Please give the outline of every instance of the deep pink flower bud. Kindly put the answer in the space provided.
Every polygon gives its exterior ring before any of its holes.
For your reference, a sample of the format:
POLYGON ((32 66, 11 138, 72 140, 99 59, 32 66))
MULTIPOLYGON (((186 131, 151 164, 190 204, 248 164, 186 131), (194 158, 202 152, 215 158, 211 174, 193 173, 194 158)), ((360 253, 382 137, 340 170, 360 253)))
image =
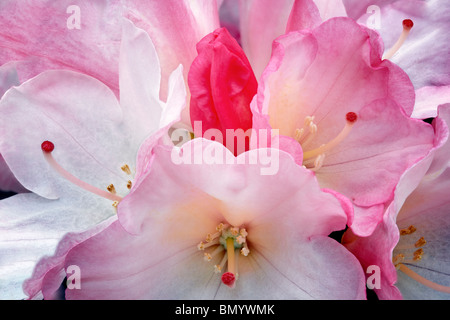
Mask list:
MULTIPOLYGON (((200 132, 196 132, 195 122, 201 121, 201 134, 210 129, 216 129, 222 133, 222 137, 213 137, 216 141, 220 140, 236 155, 244 151, 239 146, 238 140, 232 146, 232 140, 227 144, 226 129, 241 129, 245 132, 252 127, 252 114, 250 108, 250 103, 257 90, 257 81, 249 62, 241 47, 225 28, 220 28, 204 37, 197 45, 198 56, 193 62, 188 75, 188 82, 191 94, 190 111, 191 123, 194 129, 194 134, 199 135, 200 132)), ((248 140, 245 144, 245 150, 248 150, 248 140)))

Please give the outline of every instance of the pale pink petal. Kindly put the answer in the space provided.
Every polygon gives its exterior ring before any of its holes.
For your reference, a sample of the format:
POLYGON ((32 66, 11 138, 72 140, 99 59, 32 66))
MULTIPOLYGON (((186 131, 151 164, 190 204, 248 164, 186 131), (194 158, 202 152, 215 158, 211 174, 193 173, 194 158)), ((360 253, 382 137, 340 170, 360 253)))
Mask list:
MULTIPOLYGON (((183 1, 175 0, 161 1, 153 0, 142 2, 126 2, 125 6, 127 7, 126 17, 148 33, 154 44, 160 60, 161 66, 162 78, 160 96, 163 101, 167 100, 168 88, 167 84, 170 75, 181 63, 183 66, 183 74, 187 86, 187 77, 190 66, 197 54, 195 47, 198 41, 206 35, 219 27, 219 22, 217 2, 208 0, 183 1)), ((190 124, 189 117, 189 111, 187 107, 183 112, 182 117, 182 122, 186 124, 190 124)))
POLYGON ((414 107, 414 111, 412 117, 420 119, 433 118, 437 116, 437 110, 439 105, 444 104, 450 102, 450 85, 448 86, 431 86, 423 87, 417 90, 416 91, 416 103, 414 107))
POLYGON ((42 257, 36 264, 31 277, 24 281, 23 286, 23 290, 29 299, 59 299, 59 287, 62 285, 66 275, 67 266, 64 265, 67 255, 72 248, 101 232, 117 220, 116 215, 92 225, 91 228, 83 232, 75 233, 77 232, 68 233, 61 239, 52 256, 48 255, 42 257))
MULTIPOLYGON (((315 198, 307 199, 308 192, 302 190, 307 183, 311 184, 315 179, 313 173, 295 164, 290 155, 282 151, 270 153, 267 149, 249 151, 236 158, 219 143, 201 139, 195 139, 183 145, 180 149, 176 148, 169 152, 163 147, 156 147, 156 156, 152 164, 152 169, 138 188, 130 193, 133 197, 133 201, 124 199, 119 205, 119 219, 126 229, 133 233, 138 233, 142 226, 140 222, 145 220, 149 210, 153 207, 152 202, 164 202, 169 196, 174 206, 178 198, 186 202, 190 195, 181 191, 188 186, 194 186, 218 200, 226 204, 224 216, 227 220, 236 225, 242 224, 244 218, 249 219, 251 212, 260 214, 273 207, 295 206, 291 203, 298 201, 305 203, 316 200, 315 198), (275 190, 264 186, 271 185, 276 185, 279 179, 284 179, 283 187, 275 190), (248 200, 255 196, 265 199, 264 203, 248 200), (154 185, 162 186, 171 183, 171 188, 159 188, 155 190, 154 185), (241 211, 246 212, 246 216, 240 216, 241 211), (291 177, 287 182, 286 175, 291 177), (205 170, 200 164, 204 163, 205 170)), ((326 210, 321 210, 313 219, 319 219, 323 215, 322 223, 313 224, 307 222, 303 224, 309 232, 324 234, 328 235, 334 229, 343 229, 347 221, 347 216, 352 213, 346 212, 343 216, 327 217, 326 210)), ((342 206, 345 210, 349 210, 348 206, 342 206)), ((160 210, 161 214, 168 209, 160 210)), ((326 196, 334 198, 330 193, 326 196)))
POLYGON ((0 64, 13 60, 21 61, 17 65, 20 82, 23 82, 43 71, 51 69, 61 69, 77 71, 93 76, 106 84, 118 95, 118 65, 120 38, 120 23, 122 8, 117 1, 102 0, 93 2, 88 0, 72 1, 66 0, 55 2, 39 0, 28 3, 7 0, 2 2, 0 10, 1 14, 0 25, 0 40, 2 44, 2 50, 0 54, 0 64), (71 5, 77 6, 80 14, 80 29, 71 29, 73 11, 71 5))
POLYGON ((288 19, 295 0, 249 0, 240 0, 240 19, 241 41, 244 51, 249 59, 256 77, 258 80, 270 59, 272 44, 273 40, 279 36, 285 33, 288 19))
MULTIPOLYGON (((429 208, 434 207, 438 198, 441 202, 448 197, 442 194, 447 192, 448 187, 443 186, 439 192, 434 191, 440 188, 439 185, 434 183, 436 180, 431 180, 435 175, 435 171, 430 169, 433 160, 439 150, 445 148, 445 144, 448 138, 448 127, 441 121, 435 121, 434 125, 436 133, 435 137, 434 146, 430 151, 423 159, 412 166, 402 175, 395 190, 395 196, 392 202, 386 210, 382 220, 371 235, 367 237, 362 237, 355 235, 350 229, 346 232, 343 238, 343 243, 358 259, 366 270, 371 265, 379 266, 381 273, 381 287, 375 290, 380 299, 401 299, 402 295, 395 285, 397 281, 397 271, 392 261, 394 250, 400 238, 397 223, 401 219, 396 217, 400 209, 405 212, 421 212, 425 211, 424 207, 429 208), (421 188, 421 180, 427 179, 432 183, 424 187, 431 192, 425 191, 426 195, 419 192, 419 196, 412 197, 412 193, 416 194, 417 187, 421 188)), ((406 222, 401 227, 407 227, 412 224, 415 225, 416 221, 410 223, 406 222)), ((445 182, 445 178, 436 181, 445 182)))
MULTIPOLYGON (((146 177, 119 205, 119 220, 125 221, 125 227, 137 232, 128 235, 119 222, 114 222, 106 229, 74 247, 67 255, 63 266, 77 265, 82 270, 80 290, 66 289, 66 298, 71 299, 267 299, 291 298, 344 299, 365 298, 364 277, 358 261, 336 241, 326 237, 330 232, 344 228, 347 220, 349 206, 329 193, 321 191, 312 173, 297 165, 287 153, 279 153, 279 171, 273 175, 261 175, 261 164, 248 162, 260 151, 252 150, 236 158, 220 143, 202 139, 195 139, 181 147, 185 154, 195 157, 195 146, 206 152, 210 148, 216 148, 233 157, 236 161, 245 160, 244 164, 232 163, 175 164, 171 149, 156 146, 152 169, 146 177), (214 275, 212 266, 222 259, 217 255, 211 263, 206 263, 196 246, 208 233, 213 232, 220 221, 245 226, 248 231, 249 245, 255 244, 248 258, 239 258, 239 279, 233 292, 221 285, 219 275, 214 275), (267 188, 276 185, 280 188, 267 188)), ((61 278, 57 267, 48 272, 43 284, 44 288, 52 287, 61 278)))
POLYGON ((275 40, 272 57, 261 79, 256 100, 257 106, 252 106, 256 125, 279 129, 281 134, 297 139, 300 129, 309 130, 304 121, 313 115, 317 131, 308 144, 303 146, 304 164, 314 169, 314 158, 308 158, 308 152, 327 143, 337 136, 345 126, 347 113, 356 112, 357 120, 348 136, 337 145, 325 153, 325 158, 320 161, 316 176, 323 187, 336 190, 351 199, 356 206, 355 228, 365 228, 357 231, 360 235, 370 233, 381 220, 383 203, 392 199, 395 186, 404 170, 426 155, 433 145, 433 130, 431 126, 415 119, 411 119, 404 113, 411 114, 414 101, 414 91, 410 81, 404 72, 389 61, 380 59, 382 46, 376 33, 360 26, 350 19, 334 17, 310 32, 292 32, 275 40), (364 211, 370 224, 364 225, 364 211), (330 61, 330 51, 334 57, 330 61), (401 131, 397 128, 401 122, 401 131))
POLYGON ((379 23, 375 26, 380 33, 384 41, 386 50, 392 47, 399 37, 402 31, 402 20, 407 19, 413 20, 414 26, 411 30, 407 39, 399 50, 391 59, 408 73, 416 89, 426 86, 444 86, 450 84, 449 69, 450 65, 447 58, 448 46, 448 31, 449 21, 448 17, 450 10, 449 2, 436 0, 427 1, 415 0, 400 0, 394 1, 388 0, 362 1, 344 0, 349 16, 361 23, 372 27, 369 22, 376 14, 379 18, 379 23), (375 9, 376 13, 369 10, 370 6, 375 9))
POLYGON ((134 122, 135 127, 139 129, 145 129, 146 127, 153 131, 157 130, 162 110, 162 104, 159 99, 159 95, 161 82, 161 71, 160 64, 155 47, 148 35, 145 31, 134 26, 130 20, 123 19, 123 32, 121 45, 120 62, 120 103, 122 108, 126 110, 130 122, 134 122), (141 121, 142 125, 135 125, 141 121))
MULTIPOLYGON (((111 216, 115 213, 108 200, 92 196, 81 197, 75 189, 70 194, 57 200, 50 200, 42 198, 34 194, 20 194, 0 201, 0 284, 2 288, 0 295, 1 299, 19 299, 26 298, 21 286, 23 281, 31 276, 36 263, 43 257, 53 255, 60 239, 69 231, 80 232, 89 229, 111 216)), ((38 292, 27 291, 33 296, 38 292)))
MULTIPOLYGON (((366 270, 371 266, 379 267, 380 274, 380 288, 375 288, 374 290, 380 300, 402 299, 401 293, 394 285, 397 279, 396 270, 392 262, 392 251, 399 238, 398 229, 394 221, 390 215, 385 215, 383 223, 379 224, 369 237, 360 237, 354 234, 351 229, 345 232, 342 241, 343 245, 355 255, 361 264, 363 269, 366 270)), ((370 276, 370 272, 366 276, 370 276)))
POLYGON ((15 62, 10 62, 4 64, 0 66, 0 97, 2 97, 5 92, 11 87, 19 85, 20 83, 18 76, 15 62))
POLYGON ((0 103, 2 114, 0 118, 1 137, 0 152, 20 183, 30 190, 44 197, 55 198, 61 195, 70 183, 60 177, 58 173, 49 166, 42 154, 41 145, 43 141, 50 140, 56 145, 53 155, 60 165, 80 179, 100 189, 104 189, 113 182, 119 194, 127 193, 126 183, 130 179, 120 168, 126 163, 133 169, 138 146, 131 145, 122 121, 122 111, 115 96, 111 90, 97 80, 88 76, 70 71, 48 71, 8 91, 0 103))
POLYGON ((306 0, 296 0, 293 5, 286 28, 286 33, 293 31, 305 29, 311 29, 319 25, 322 21, 320 12, 316 5, 318 1, 306 0))
POLYGON ((5 191, 10 191, 18 193, 27 192, 28 190, 19 183, 9 168, 9 167, 1 155, 0 156, 0 190, 5 191))
POLYGON ((314 0, 314 2, 319 10, 321 18, 324 21, 334 17, 346 17, 347 15, 346 9, 343 3, 343 0, 314 0))
POLYGON ((392 193, 400 177, 405 170, 427 154, 433 146, 434 133, 432 127, 424 122, 406 117, 398 107, 390 100, 378 100, 362 109, 358 113, 358 120, 349 136, 340 144, 333 149, 327 154, 322 167, 317 173, 317 177, 324 187, 335 189, 347 196, 358 206, 367 206, 384 203, 392 198, 392 193))

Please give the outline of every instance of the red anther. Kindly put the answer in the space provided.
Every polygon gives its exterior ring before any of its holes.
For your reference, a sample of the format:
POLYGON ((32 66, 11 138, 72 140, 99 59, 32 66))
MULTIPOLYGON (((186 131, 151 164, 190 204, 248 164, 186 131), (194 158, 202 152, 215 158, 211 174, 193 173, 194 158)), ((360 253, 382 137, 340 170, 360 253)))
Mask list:
POLYGON ((54 149, 54 144, 50 141, 45 141, 41 144, 41 148, 44 152, 48 152, 49 153, 53 151, 54 149))
POLYGON ((354 123, 357 119, 358 118, 356 113, 352 112, 348 112, 346 115, 346 120, 351 123, 354 123))
POLYGON ((233 286, 235 282, 235 275, 233 273, 229 272, 225 272, 222 276, 221 279, 224 284, 230 287, 234 287, 233 286))
POLYGON ((414 25, 413 21, 409 19, 404 19, 402 23, 404 28, 409 29, 411 29, 414 25))

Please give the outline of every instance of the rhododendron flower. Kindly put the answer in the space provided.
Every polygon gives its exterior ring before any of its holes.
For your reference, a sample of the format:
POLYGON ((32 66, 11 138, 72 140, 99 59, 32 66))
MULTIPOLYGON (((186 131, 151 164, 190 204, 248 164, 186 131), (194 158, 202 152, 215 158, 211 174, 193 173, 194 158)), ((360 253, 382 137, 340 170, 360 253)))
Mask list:
MULTIPOLYGON (((218 129, 221 133, 221 137, 213 137, 227 146, 227 130, 234 131, 238 129, 246 131, 252 127, 252 114, 250 108, 250 103, 257 91, 257 82, 247 58, 237 42, 224 27, 208 35, 199 42, 197 48, 199 54, 190 68, 188 81, 191 95, 190 112, 190 119, 195 134, 202 137, 208 129, 218 129), (196 128, 195 122, 201 123, 201 129, 196 128)), ((238 145, 233 143, 233 147, 228 147, 236 155, 246 150, 238 150, 238 145)))
MULTIPOLYGON (((217 7, 216 1, 202 0, 192 0, 186 1, 172 0, 164 1, 154 0, 142 2, 133 1, 103 0, 96 1, 84 0, 63 0, 59 1, 39 0, 29 2, 10 0, 3 0, 0 9, 0 40, 2 47, 0 54, 0 66, 12 61, 17 71, 15 86, 47 70, 60 69, 79 72, 96 78, 106 85, 119 97, 119 59, 121 32, 121 20, 123 15, 150 34, 160 59, 161 75, 160 97, 162 101, 167 101, 169 76, 179 64, 183 64, 183 75, 187 88, 187 75, 191 64, 196 55, 195 45, 204 36, 219 27, 217 7), (76 28, 71 24, 75 21, 79 24, 76 28), (172 17, 174 22, 169 22, 172 17)), ((26 191, 14 177, 0 157, 0 190, 26 191)), ((182 119, 185 126, 190 126, 188 106, 183 112, 182 119)), ((1 79, 0 93, 7 91, 1 79)))
POLYGON ((426 86, 444 86, 450 84, 450 65, 448 61, 448 47, 450 22, 448 18, 450 14, 450 5, 449 1, 431 0, 426 1, 418 0, 343 0, 348 16, 369 27, 375 27, 383 39, 387 53, 397 42, 402 33, 401 22, 405 19, 410 19, 414 26, 405 38, 400 50, 389 58, 407 72, 416 89, 426 86), (372 20, 377 21, 373 26, 372 20), (374 7, 375 12, 370 9, 374 7))
MULTIPOLYGON (((80 288, 76 290, 65 289, 66 299, 296 299, 352 299, 365 298, 364 276, 358 261, 336 241, 327 236, 333 231, 343 229, 351 212, 349 204, 337 199, 333 194, 320 189, 313 173, 297 165, 287 153, 280 152, 280 170, 276 175, 264 176, 260 174, 261 164, 251 164, 249 160, 263 150, 252 150, 240 155, 233 164, 175 164, 172 159, 174 151, 163 146, 156 146, 151 170, 118 206, 118 220, 112 222, 102 231, 77 244, 74 240, 81 235, 69 235, 61 243, 61 248, 71 246, 70 251, 61 250, 52 258, 37 266, 35 276, 26 282, 25 288, 32 298, 40 290, 50 298, 63 279, 65 270, 73 264, 81 269, 80 288)), ((210 149, 222 149, 224 156, 231 153, 223 145, 213 141, 197 138, 183 145, 177 152, 187 153, 192 160, 197 147, 204 154, 210 149)))
POLYGON ((355 236, 350 230, 346 232, 343 238, 343 242, 358 258, 365 269, 370 265, 380 266, 380 286, 374 289, 380 299, 399 299, 403 298, 422 299, 448 299, 450 295, 450 282, 448 265, 449 219, 450 212, 448 204, 449 200, 449 163, 450 149, 448 124, 450 124, 450 104, 440 106, 438 116, 433 122, 436 133, 435 146, 425 158, 407 170, 400 179, 395 191, 395 196, 385 213, 382 221, 377 227, 373 234, 368 237, 363 238, 355 236))
POLYGON ((433 128, 426 123, 408 117, 412 112, 414 101, 414 90, 406 74, 389 60, 381 60, 381 43, 376 34, 347 18, 332 18, 314 29, 292 32, 280 37, 275 41, 271 60, 260 80, 257 97, 253 100, 251 106, 254 114, 253 125, 255 129, 264 128, 278 128, 282 137, 286 137, 280 147, 291 152, 299 163, 315 171, 321 186, 336 190, 352 200, 355 210, 355 219, 350 226, 358 235, 369 235, 381 219, 385 203, 392 199, 394 189, 402 173, 410 166, 425 156, 433 145, 433 128))
POLYGON ((60 238, 69 231, 83 231, 115 214, 114 206, 127 194, 132 186, 147 170, 152 147, 158 143, 173 123, 179 120, 181 110, 185 104, 186 95, 181 66, 175 70, 170 78, 167 103, 159 100, 160 66, 156 51, 147 33, 125 20, 123 24, 120 64, 120 104, 112 91, 98 80, 83 74, 70 71, 47 71, 17 87, 11 88, 3 97, 0 103, 0 151, 20 183, 34 193, 19 195, 0 201, 1 229, 0 239, 2 259, 0 269, 2 286, 12 290, 2 290, 2 295, 16 297, 20 279, 28 277, 34 263, 42 255, 52 253, 60 238), (138 154, 141 144, 146 148, 138 154), (18 270, 17 265, 24 269, 18 270))

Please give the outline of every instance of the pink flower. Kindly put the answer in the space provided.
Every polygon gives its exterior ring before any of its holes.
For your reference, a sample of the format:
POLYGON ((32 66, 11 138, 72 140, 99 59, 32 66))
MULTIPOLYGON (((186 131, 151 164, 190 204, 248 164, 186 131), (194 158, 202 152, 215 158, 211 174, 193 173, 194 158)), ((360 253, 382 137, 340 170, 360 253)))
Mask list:
POLYGON ((11 88, 3 97, 0 103, 0 151, 17 179, 32 193, 22 194, 0 201, 2 258, 0 269, 2 283, 16 290, 2 291, 2 295, 20 296, 20 281, 29 276, 35 262, 43 255, 52 253, 57 243, 66 232, 85 231, 115 214, 114 204, 120 200, 148 169, 152 148, 161 141, 171 125, 179 120, 181 111, 185 105, 186 95, 181 66, 174 71, 169 79, 167 103, 159 100, 160 66, 156 51, 147 33, 137 28, 129 20, 124 20, 120 62, 120 104, 113 92, 105 84, 89 76, 71 71, 47 71, 17 87, 11 88), (54 146, 53 156, 49 155, 54 146), (25 268, 19 270, 16 265, 25 268), (47 140, 53 142, 43 144, 47 140))
MULTIPOLYGON (((252 114, 250 108, 250 103, 256 93, 257 87, 257 82, 247 58, 236 41, 225 28, 221 28, 208 35, 198 43, 197 48, 199 54, 193 62, 189 72, 189 87, 191 95, 190 108, 190 117, 192 126, 196 135, 195 122, 200 122, 202 127, 199 133, 202 137, 208 129, 215 129, 221 132, 221 137, 217 137, 227 146, 227 130, 241 129, 245 132, 252 127, 252 114)), ((236 155, 246 150, 238 150, 237 143, 232 151, 236 155)))
POLYGON ((402 32, 402 20, 407 19, 412 20, 414 26, 410 31, 401 48, 389 59, 401 67, 410 77, 416 89, 426 86, 445 86, 450 84, 450 64, 448 60, 448 48, 449 36, 448 31, 450 24, 448 17, 450 13, 450 3, 446 1, 432 0, 427 1, 415 0, 365 0, 361 1, 349 0, 343 0, 348 16, 370 27, 376 27, 382 38, 387 52, 395 45, 402 32), (378 18, 378 23, 374 26, 369 22, 378 18), (375 8, 376 12, 372 12, 371 8, 375 8))
POLYGON ((331 188, 352 200, 355 210, 355 219, 350 226, 358 235, 369 235, 381 220, 385 203, 392 199, 394 189, 402 173, 410 166, 425 156, 433 145, 433 128, 427 124, 407 117, 412 112, 414 101, 414 90, 406 74, 389 60, 381 60, 381 43, 376 34, 347 18, 332 18, 314 29, 292 32, 278 38, 274 43, 272 57, 260 80, 257 97, 253 101, 251 106, 254 114, 253 124, 256 129, 263 128, 279 129, 284 142, 279 144, 283 150, 290 150, 298 162, 315 171, 321 187, 331 188))
POLYGON ((370 236, 363 238, 355 236, 351 231, 347 231, 343 238, 343 244, 357 256, 364 269, 373 264, 380 267, 380 286, 374 289, 380 299, 448 299, 450 291, 450 282, 448 266, 449 211, 448 206, 449 174, 448 163, 450 147, 448 125, 450 121, 450 105, 440 105, 438 117, 432 122, 436 131, 435 146, 424 159, 414 165, 403 174, 395 191, 395 197, 387 208, 382 221, 370 236))
MULTIPOLYGON (((207 0, 180 1, 176 0, 161 1, 155 0, 142 2, 136 1, 101 0, 93 2, 89 0, 70 1, 64 0, 54 2, 43 0, 28 2, 6 0, 1 3, 0 40, 2 47, 0 54, 0 65, 10 64, 17 68, 16 85, 25 81, 47 70, 67 70, 79 72, 94 77, 106 85, 119 97, 119 57, 121 42, 121 16, 127 17, 150 35, 160 58, 161 74, 160 99, 165 102, 168 97, 168 84, 170 75, 181 63, 184 67, 183 74, 186 85, 189 68, 196 55, 195 45, 204 36, 219 26, 216 2, 207 0), (73 26, 74 21, 80 22, 78 28, 73 26)), ((2 177, 0 181, 0 189, 26 192, 0 158, 2 177)), ((188 107, 182 113, 182 120, 185 125, 190 126, 188 107)), ((0 92, 6 90, 2 81, 0 92)))
POLYGON ((174 151, 161 146, 156 147, 151 171, 118 206, 118 221, 113 221, 102 231, 78 243, 76 234, 61 241, 60 248, 71 247, 67 254, 58 254, 37 266, 34 277, 26 282, 25 288, 32 298, 41 289, 45 298, 51 298, 64 277, 64 272, 71 264, 81 269, 80 290, 65 289, 66 299, 303 299, 365 299, 365 286, 364 277, 358 261, 336 241, 328 237, 331 231, 344 229, 349 213, 341 202, 330 193, 321 191, 313 174, 309 171, 297 166, 290 156, 282 151, 279 155, 280 171, 275 175, 260 175, 261 164, 250 164, 249 159, 258 155, 259 150, 251 150, 235 158, 219 143, 198 138, 185 144, 177 151, 192 159, 196 150, 207 151, 212 148, 223 152, 234 159, 234 163, 212 164, 177 164, 173 162, 174 151))

